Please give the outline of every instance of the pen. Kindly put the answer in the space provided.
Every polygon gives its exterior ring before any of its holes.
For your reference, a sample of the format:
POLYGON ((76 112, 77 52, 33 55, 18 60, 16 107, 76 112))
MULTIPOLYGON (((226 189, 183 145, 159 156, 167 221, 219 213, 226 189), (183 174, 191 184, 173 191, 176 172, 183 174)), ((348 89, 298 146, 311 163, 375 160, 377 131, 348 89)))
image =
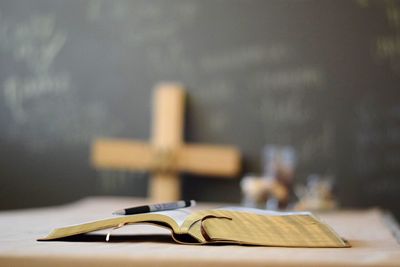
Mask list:
POLYGON ((115 211, 111 214, 116 215, 129 215, 142 213, 146 213, 159 211, 172 210, 193 206, 196 204, 195 200, 181 200, 176 202, 164 203, 148 205, 133 207, 115 211))

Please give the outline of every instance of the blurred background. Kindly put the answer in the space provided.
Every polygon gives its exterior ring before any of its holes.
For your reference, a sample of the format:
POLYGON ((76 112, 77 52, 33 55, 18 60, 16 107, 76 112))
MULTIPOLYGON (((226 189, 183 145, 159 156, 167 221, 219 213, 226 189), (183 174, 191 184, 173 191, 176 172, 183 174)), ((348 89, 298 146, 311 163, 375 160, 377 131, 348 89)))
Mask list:
MULTIPOLYGON (((8 0, 0 2, 0 210, 59 204, 94 195, 120 195, 146 197, 148 174, 142 172, 108 171, 94 170, 89 161, 90 144, 96 137, 109 137, 148 140, 151 134, 151 98, 154 85, 161 81, 179 81, 187 87, 185 138, 187 142, 235 145, 242 151, 243 173, 262 173, 262 153, 264 146, 272 144, 291 147, 296 155, 295 183, 305 183, 310 175, 330 176, 334 182, 334 192, 340 205, 345 208, 379 206, 392 211, 399 218, 400 208, 400 1, 276 0, 89 0, 76 1, 55 0, 8 0)), ((228 180, 186 175, 183 180, 183 197, 205 201, 241 202, 242 197, 239 184, 241 176, 228 180)))

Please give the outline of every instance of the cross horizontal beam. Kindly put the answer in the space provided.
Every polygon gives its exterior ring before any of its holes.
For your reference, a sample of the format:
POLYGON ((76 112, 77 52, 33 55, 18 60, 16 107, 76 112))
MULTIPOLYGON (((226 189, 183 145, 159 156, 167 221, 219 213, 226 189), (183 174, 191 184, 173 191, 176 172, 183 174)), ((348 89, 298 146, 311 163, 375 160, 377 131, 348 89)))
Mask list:
POLYGON ((163 160, 161 155, 163 151, 156 148, 150 144, 144 142, 120 139, 107 139, 96 139, 93 145, 92 154, 92 160, 95 166, 99 168, 107 168, 137 171, 163 171, 172 172, 187 172, 195 174, 220 176, 229 178, 234 176, 238 173, 240 166, 240 153, 236 148, 229 146, 215 145, 187 144, 177 147, 169 153, 172 153, 165 157, 168 162, 157 162, 163 160))

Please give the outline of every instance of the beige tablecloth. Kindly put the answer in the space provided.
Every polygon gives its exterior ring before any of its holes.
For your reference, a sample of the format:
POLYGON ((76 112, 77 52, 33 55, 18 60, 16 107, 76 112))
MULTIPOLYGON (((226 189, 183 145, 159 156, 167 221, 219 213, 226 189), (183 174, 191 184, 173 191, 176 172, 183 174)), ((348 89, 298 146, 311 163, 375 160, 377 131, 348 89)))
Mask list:
POLYGON ((74 241, 37 242, 36 239, 45 236, 52 228, 108 217, 111 211, 124 207, 144 203, 144 200, 128 198, 111 198, 103 197, 85 199, 69 205, 47 208, 0 212, 0 266, 166 266, 400 266, 400 247, 384 221, 382 212, 377 209, 361 211, 344 211, 322 214, 318 216, 328 223, 343 237, 350 241, 353 247, 336 249, 330 248, 311 249, 307 248, 287 248, 226 245, 180 245, 173 242, 167 230, 147 225, 134 225, 125 227, 113 232, 110 242, 105 242, 104 232, 97 233, 90 238, 74 241))

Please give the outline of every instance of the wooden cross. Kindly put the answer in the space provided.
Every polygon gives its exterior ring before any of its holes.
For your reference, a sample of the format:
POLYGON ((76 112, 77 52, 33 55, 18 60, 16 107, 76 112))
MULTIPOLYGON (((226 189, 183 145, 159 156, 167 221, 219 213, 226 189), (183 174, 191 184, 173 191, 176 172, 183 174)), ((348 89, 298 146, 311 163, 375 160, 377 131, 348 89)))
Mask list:
POLYGON ((151 144, 139 141, 118 139, 97 139, 92 146, 92 162, 96 168, 151 171, 153 175, 149 185, 149 196, 156 201, 172 201, 180 198, 180 180, 177 172, 187 172, 204 175, 211 175, 223 177, 234 177, 240 171, 240 153, 236 148, 228 146, 218 146, 191 144, 183 143, 185 89, 182 85, 173 83, 165 83, 159 85, 154 92, 153 99, 153 119, 152 140, 151 144))

